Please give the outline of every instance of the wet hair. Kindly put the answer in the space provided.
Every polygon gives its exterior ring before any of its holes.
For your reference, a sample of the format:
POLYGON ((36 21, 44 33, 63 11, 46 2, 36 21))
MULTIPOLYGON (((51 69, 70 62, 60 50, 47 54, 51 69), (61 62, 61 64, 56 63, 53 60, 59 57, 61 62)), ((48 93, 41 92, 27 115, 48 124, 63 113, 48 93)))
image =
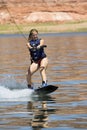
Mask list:
POLYGON ((28 41, 32 40, 31 39, 31 35, 32 37, 33 32, 37 32, 38 34, 38 30, 36 29, 31 29, 29 33, 28 41))

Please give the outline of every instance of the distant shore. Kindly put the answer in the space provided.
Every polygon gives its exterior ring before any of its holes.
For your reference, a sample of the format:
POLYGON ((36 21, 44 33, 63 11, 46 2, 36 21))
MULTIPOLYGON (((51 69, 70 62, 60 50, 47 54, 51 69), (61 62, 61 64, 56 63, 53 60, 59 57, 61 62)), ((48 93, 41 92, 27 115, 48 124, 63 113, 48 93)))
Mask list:
POLYGON ((22 32, 25 33, 29 33, 29 29, 30 31, 33 27, 34 28, 38 29, 40 33, 59 32, 57 33, 62 32, 87 32, 87 20, 83 20, 85 21, 81 21, 65 22, 60 23, 56 22, 51 22, 41 23, 37 23, 21 24, 15 24, 17 23, 11 24, 4 24, 0 25, 0 34, 14 34, 16 33, 21 34, 22 32))

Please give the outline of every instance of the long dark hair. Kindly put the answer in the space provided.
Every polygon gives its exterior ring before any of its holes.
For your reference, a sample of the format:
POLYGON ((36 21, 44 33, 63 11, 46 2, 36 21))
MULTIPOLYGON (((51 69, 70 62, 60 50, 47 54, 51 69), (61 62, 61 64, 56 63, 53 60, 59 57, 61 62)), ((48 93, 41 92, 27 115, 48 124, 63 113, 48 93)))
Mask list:
POLYGON ((37 32, 38 35, 38 30, 36 29, 31 29, 29 33, 28 40, 29 42, 31 39, 31 37, 34 31, 37 32))

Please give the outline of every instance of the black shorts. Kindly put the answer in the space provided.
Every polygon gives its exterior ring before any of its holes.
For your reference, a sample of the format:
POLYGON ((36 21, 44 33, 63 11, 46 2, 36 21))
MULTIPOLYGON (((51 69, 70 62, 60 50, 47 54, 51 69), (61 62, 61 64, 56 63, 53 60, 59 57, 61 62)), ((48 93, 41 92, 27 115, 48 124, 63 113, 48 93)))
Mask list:
POLYGON ((37 60, 35 60, 31 59, 31 64, 34 63, 36 63, 40 65, 42 59, 46 58, 48 56, 44 55, 45 56, 37 60))

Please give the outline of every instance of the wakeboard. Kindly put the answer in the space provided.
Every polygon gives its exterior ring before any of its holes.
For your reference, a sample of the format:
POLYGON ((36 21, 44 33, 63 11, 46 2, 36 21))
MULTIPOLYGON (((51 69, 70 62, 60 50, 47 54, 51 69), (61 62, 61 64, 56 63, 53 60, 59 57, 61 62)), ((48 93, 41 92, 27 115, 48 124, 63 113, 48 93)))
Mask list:
POLYGON ((45 94, 49 94, 53 92, 57 89, 58 89, 58 87, 53 85, 47 85, 46 87, 42 87, 34 90, 36 94, 41 95, 45 94))

